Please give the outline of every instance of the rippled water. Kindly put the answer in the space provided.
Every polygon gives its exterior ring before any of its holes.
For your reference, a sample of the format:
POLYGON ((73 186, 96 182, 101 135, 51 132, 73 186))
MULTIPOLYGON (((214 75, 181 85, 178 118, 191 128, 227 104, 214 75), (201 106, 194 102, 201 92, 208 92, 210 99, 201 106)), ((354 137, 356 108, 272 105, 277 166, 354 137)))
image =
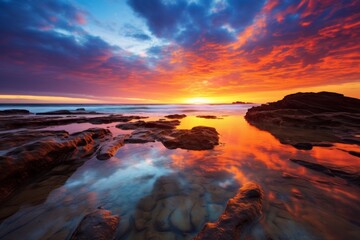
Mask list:
MULTIPOLYGON (((0 239, 65 239, 70 236, 84 215, 99 207, 103 207, 121 216, 117 239, 190 239, 200 230, 205 222, 215 221, 225 208, 227 200, 232 197, 243 183, 254 180, 263 187, 266 195, 262 219, 248 231, 256 239, 358 239, 360 235, 360 188, 340 178, 333 177, 307 169, 288 160, 292 158, 329 163, 346 167, 360 172, 360 159, 347 153, 343 149, 359 151, 359 146, 338 144, 329 148, 315 147, 309 151, 298 150, 290 146, 281 144, 269 133, 249 125, 243 118, 244 110, 240 105, 236 111, 224 112, 217 109, 212 112, 218 116, 225 115, 222 119, 202 119, 192 116, 182 119, 179 128, 187 129, 199 125, 215 127, 220 134, 220 145, 209 151, 168 150, 160 143, 128 144, 121 148, 113 158, 107 161, 98 161, 94 157, 80 166, 59 166, 33 184, 23 189, 1 208, 0 213, 0 239)), ((72 124, 62 127, 57 126, 51 129, 64 129, 72 132, 93 126, 89 124, 72 124)), ((121 132, 113 127, 117 124, 107 124, 102 127, 109 127, 115 134, 121 132)), ((154 116, 149 119, 159 119, 154 116)))

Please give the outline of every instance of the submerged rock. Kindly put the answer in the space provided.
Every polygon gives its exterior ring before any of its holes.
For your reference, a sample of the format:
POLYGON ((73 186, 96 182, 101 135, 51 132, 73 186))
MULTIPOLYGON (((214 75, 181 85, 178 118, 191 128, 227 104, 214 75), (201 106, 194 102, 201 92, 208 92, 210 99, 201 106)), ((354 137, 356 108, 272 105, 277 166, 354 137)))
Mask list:
POLYGON ((187 117, 187 115, 183 114, 174 114, 170 115, 166 115, 165 118, 174 119, 181 119, 187 117))
MULTIPOLYGON (((15 189, 28 180, 45 172, 62 163, 85 158, 94 153, 101 142, 109 138, 111 134, 110 130, 99 128, 92 128, 81 132, 70 135, 64 131, 55 131, 52 135, 50 131, 38 132, 36 137, 34 134, 24 135, 24 141, 0 157, 0 193, 1 191, 0 201, 9 196, 15 189)), ((7 140, 12 141, 11 135, 7 140)), ((19 135, 14 140, 21 138, 19 135)))
POLYGON ((341 94, 326 92, 320 92, 318 93, 298 93, 285 96, 282 100, 275 102, 254 107, 248 110, 245 117, 248 122, 260 129, 268 131, 281 141, 281 143, 294 145, 297 148, 309 150, 311 145, 306 145, 299 146, 299 142, 312 144, 313 146, 324 143, 323 147, 330 146, 329 143, 334 142, 348 143, 344 140, 356 141, 356 138, 352 135, 360 130, 360 99, 347 97, 341 94))
POLYGON ((203 240, 207 239, 212 240, 225 240, 240 239, 253 222, 257 220, 260 216, 262 211, 262 203, 264 194, 260 186, 254 183, 247 183, 240 189, 236 196, 230 199, 227 204, 226 208, 224 212, 215 223, 207 223, 194 239, 197 240, 203 240))
POLYGON ((102 146, 97 155, 97 158, 100 160, 106 160, 114 156, 118 149, 124 145, 124 140, 129 136, 125 134, 120 134, 111 140, 106 143, 106 144, 102 146))
POLYGON ((108 240, 114 239, 115 233, 120 220, 119 216, 113 215, 110 211, 103 209, 99 209, 87 215, 83 218, 71 237, 71 240, 86 240, 90 239, 103 240, 108 240))
POLYGON ((340 167, 335 165, 321 164, 304 160, 294 159, 289 159, 293 162, 296 163, 305 167, 322 173, 333 177, 339 177, 349 181, 359 186, 360 186, 360 173, 357 171, 351 171, 340 167))

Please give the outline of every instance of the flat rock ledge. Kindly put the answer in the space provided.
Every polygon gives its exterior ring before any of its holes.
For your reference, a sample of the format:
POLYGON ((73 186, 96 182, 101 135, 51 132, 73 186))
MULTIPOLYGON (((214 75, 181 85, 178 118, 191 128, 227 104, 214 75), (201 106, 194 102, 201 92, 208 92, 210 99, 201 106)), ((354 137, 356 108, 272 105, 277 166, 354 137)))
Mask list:
POLYGON ((111 133, 108 129, 96 128, 92 128, 81 132, 75 133, 70 135, 64 131, 44 131, 22 132, 14 134, 10 133, 6 134, 0 134, 0 142, 8 142, 6 146, 13 147, 0 157, 0 193, 0 202, 9 196, 16 189, 24 183, 42 174, 60 164, 69 161, 82 160, 95 153, 100 143, 106 141, 111 137, 111 133))
POLYGON ((250 182, 245 184, 239 191, 236 196, 230 199, 227 204, 226 208, 224 212, 215 223, 207 223, 194 239, 195 240, 230 240, 241 239, 246 231, 254 221, 258 220, 262 213, 262 205, 264 194, 262 188, 258 184, 250 182))
POLYGON ((109 240, 114 239, 116 230, 120 220, 120 216, 114 215, 109 211, 104 209, 97 209, 97 210, 85 216, 80 223, 72 235, 71 240, 86 240, 90 239, 99 240, 109 240))
POLYGON ((251 124, 262 130, 266 130, 276 137, 282 144, 289 144, 300 150, 311 150, 312 146, 318 146, 325 147, 332 146, 331 143, 348 143, 360 145, 360 140, 355 136, 359 133, 360 125, 360 99, 348 97, 341 94, 329 92, 319 92, 317 93, 310 92, 306 93, 297 93, 285 96, 282 100, 250 108, 245 115, 245 119, 251 124))
POLYGON ((107 142, 107 143, 102 146, 97 154, 97 158, 100 160, 105 160, 109 159, 114 156, 118 149, 124 145, 124 140, 130 136, 126 134, 120 134, 107 142))

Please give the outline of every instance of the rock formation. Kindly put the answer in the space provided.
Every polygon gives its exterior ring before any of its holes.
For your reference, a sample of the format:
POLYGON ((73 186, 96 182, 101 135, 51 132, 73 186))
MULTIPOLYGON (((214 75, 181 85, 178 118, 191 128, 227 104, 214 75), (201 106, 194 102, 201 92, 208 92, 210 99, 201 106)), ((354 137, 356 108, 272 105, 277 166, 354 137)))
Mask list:
POLYGON ((240 189, 236 196, 230 199, 227 204, 226 208, 224 212, 215 223, 207 223, 194 239, 195 240, 230 240, 241 239, 246 231, 253 222, 257 220, 260 216, 262 211, 262 203, 264 194, 260 186, 254 183, 247 183, 240 189))
POLYGON ((86 240, 90 239, 103 240, 110 240, 114 239, 115 233, 120 220, 119 216, 113 215, 110 211, 103 209, 98 209, 91 213, 86 215, 82 220, 72 235, 71 240, 86 240))

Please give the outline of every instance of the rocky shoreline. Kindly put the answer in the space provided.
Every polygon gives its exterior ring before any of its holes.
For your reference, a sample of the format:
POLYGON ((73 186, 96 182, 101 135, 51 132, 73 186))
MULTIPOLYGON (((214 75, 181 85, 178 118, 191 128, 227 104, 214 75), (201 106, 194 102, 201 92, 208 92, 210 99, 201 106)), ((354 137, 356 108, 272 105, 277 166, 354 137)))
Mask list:
MULTIPOLYGON (((149 120, 143 116, 129 116, 117 114, 105 114, 78 109, 74 111, 65 110, 36 114, 20 109, 0 111, 0 203, 4 203, 25 186, 57 168, 64 176, 62 182, 88 159, 109 160, 125 145, 159 142, 167 149, 180 149, 200 151, 213 149, 220 144, 219 134, 214 127, 196 126, 190 129, 178 129, 182 119, 187 118, 185 114, 166 115, 161 120, 149 120), (75 123, 88 123, 96 126, 83 131, 70 134, 65 131, 51 131, 43 128, 51 126, 60 126, 75 123), (103 124, 110 124, 125 132, 115 135, 103 124)), ((117 239, 129 233, 130 224, 147 239, 176 239, 175 232, 186 235, 196 234, 194 240, 207 239, 236 239, 249 237, 250 230, 261 218, 264 202, 269 200, 260 185, 252 182, 245 182, 238 190, 227 191, 208 179, 196 179, 191 176, 182 176, 181 180, 170 177, 159 177, 154 184, 152 191, 138 202, 133 219, 118 215, 97 206, 84 216, 68 237, 72 239, 87 239, 94 237, 101 239, 117 239), (208 214, 215 211, 220 217, 216 219, 208 214), (181 181, 189 181, 190 185, 185 188, 181 181), (205 203, 209 202, 213 209, 209 210, 205 203), (227 199, 227 205, 220 206, 227 199)), ((275 136, 281 143, 293 146, 300 151, 312 151, 314 147, 330 148, 339 143, 360 145, 358 137, 360 128, 360 100, 349 98, 339 94, 321 92, 323 93, 300 93, 286 96, 283 100, 249 109, 245 117, 250 124, 275 136)), ((294 157, 289 160, 296 164, 328 176, 339 178, 360 187, 360 173, 334 165, 321 163, 294 157)), ((19 209, 15 207, 2 213, 3 218, 9 216, 19 209)), ((212 119, 222 119, 214 115, 198 115, 197 118, 212 119)), ((43 201, 53 188, 49 187, 37 201, 43 201)), ((353 156, 358 157, 359 152, 343 149, 353 156)))

